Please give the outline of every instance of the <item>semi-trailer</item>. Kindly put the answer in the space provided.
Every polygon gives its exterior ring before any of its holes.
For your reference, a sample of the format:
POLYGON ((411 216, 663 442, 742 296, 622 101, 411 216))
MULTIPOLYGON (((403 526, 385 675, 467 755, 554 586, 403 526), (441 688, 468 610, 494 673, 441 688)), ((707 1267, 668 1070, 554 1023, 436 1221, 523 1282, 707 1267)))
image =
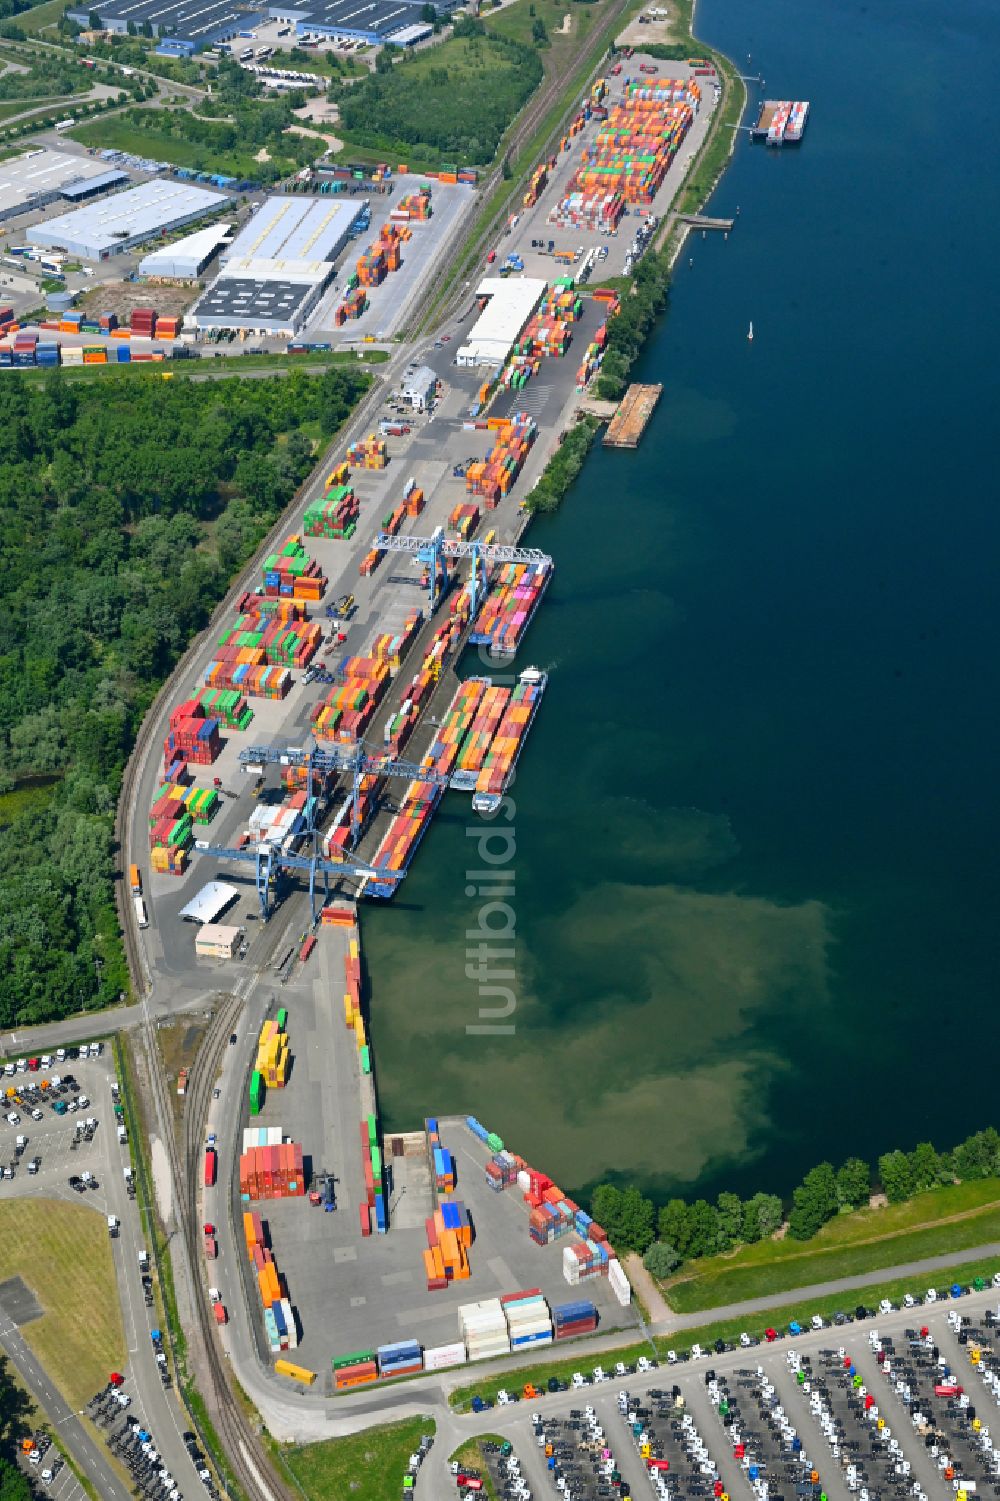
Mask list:
POLYGON ((204 1187, 210 1187, 214 1186, 216 1179, 217 1158, 215 1149, 210 1147, 205 1150, 204 1177, 204 1187))

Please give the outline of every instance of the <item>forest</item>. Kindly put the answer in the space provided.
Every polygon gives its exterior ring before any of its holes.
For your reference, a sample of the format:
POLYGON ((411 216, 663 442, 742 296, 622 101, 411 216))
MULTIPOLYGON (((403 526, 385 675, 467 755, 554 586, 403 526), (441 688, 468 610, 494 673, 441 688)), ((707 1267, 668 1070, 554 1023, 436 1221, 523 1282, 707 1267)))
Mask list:
POLYGON ((7 1029, 113 1003, 128 986, 111 886, 117 862, 112 829, 122 772, 141 717, 192 635, 204 626, 231 578, 280 514, 313 465, 316 449, 341 425, 369 382, 358 372, 335 368, 314 377, 295 370, 285 378, 194 383, 179 377, 104 375, 99 382, 65 382, 56 370, 40 385, 9 378, 0 385, 0 1026, 7 1029))
POLYGON ((488 33, 481 22, 467 19, 456 22, 453 37, 431 50, 405 56, 389 70, 377 69, 365 79, 350 85, 332 84, 330 95, 338 104, 342 124, 351 142, 377 149, 415 147, 427 161, 479 166, 491 162, 506 128, 542 79, 542 66, 535 49, 488 33))
POLYGON ((79 92, 89 92, 94 79, 74 61, 55 54, 50 57, 32 56, 26 71, 10 71, 0 74, 0 100, 34 100, 67 95, 79 92))

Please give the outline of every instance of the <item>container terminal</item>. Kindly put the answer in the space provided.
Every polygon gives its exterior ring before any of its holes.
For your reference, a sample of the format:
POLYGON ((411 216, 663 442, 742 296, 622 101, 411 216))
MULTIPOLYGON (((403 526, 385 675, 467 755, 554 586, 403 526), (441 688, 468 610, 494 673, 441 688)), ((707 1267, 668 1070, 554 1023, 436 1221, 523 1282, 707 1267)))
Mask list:
POLYGON ((765 141, 767 145, 776 147, 788 144, 797 144, 802 140, 810 108, 810 101, 777 101, 769 100, 763 102, 756 122, 751 128, 751 139, 765 141))
POLYGON ((633 384, 628 389, 606 431, 603 442, 606 447, 636 449, 662 393, 662 384, 633 384))
MULTIPOLYGON (((244 1010, 207 1119, 218 1156, 216 1181, 200 1185, 199 1217, 218 1231, 210 1278, 233 1318, 219 1333, 247 1390, 281 1382, 276 1361, 313 1376, 322 1396, 601 1329, 636 1327, 629 1286, 601 1228, 544 1172, 474 1118, 442 1114, 405 1133, 386 1132, 379 1118, 375 1046, 378 1000, 366 983, 362 954, 363 902, 398 894, 444 801, 459 798, 476 818, 496 814, 547 700, 548 669, 530 655, 532 626, 557 578, 557 562, 529 544, 525 502, 601 365, 608 324, 620 306, 613 289, 585 290, 586 249, 569 269, 540 247, 539 229, 550 217, 577 216, 573 238, 613 247, 624 208, 664 213, 708 124, 693 89, 670 82, 683 65, 648 63, 636 79, 610 77, 530 190, 533 201, 511 219, 501 243, 538 284, 516 307, 503 288, 521 273, 499 267, 431 346, 391 357, 382 418, 370 414, 335 448, 259 566, 193 654, 139 778, 125 856, 138 865, 150 924, 143 937, 153 981, 192 1003, 236 983, 244 1010), (656 119, 667 144, 634 174, 603 134, 602 110, 623 109, 620 135, 656 119), (241 1370, 233 1329, 249 1307, 254 1364, 241 1370), (197 952, 190 922, 212 924, 215 942, 197 952), (610 192, 621 197, 602 228, 597 211, 610 192)), ((637 441, 660 392, 635 393, 622 427, 637 441)))

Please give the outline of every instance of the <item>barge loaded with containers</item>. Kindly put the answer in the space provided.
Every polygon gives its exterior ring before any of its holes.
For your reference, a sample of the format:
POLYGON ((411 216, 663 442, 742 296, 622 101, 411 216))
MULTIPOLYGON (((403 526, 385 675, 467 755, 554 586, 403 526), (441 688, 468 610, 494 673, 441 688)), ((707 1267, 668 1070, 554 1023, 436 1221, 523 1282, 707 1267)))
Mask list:
POLYGON ((768 146, 778 147, 787 144, 798 144, 802 139, 810 108, 810 101, 783 101, 767 100, 762 103, 756 123, 751 128, 751 139, 764 140, 768 146))

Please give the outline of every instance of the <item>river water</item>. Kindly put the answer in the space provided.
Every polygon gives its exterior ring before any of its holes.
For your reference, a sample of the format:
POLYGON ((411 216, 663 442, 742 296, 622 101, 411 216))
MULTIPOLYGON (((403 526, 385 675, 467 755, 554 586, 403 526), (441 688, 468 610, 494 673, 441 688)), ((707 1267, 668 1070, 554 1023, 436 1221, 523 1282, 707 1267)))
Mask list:
POLYGON ((996 1117, 986 1066, 996 1047, 1000 816, 993 772, 998 731, 998 496, 991 438, 997 407, 996 140, 1000 13, 993 0, 811 0, 700 0, 699 35, 766 78, 768 97, 809 97, 813 109, 802 148, 771 152, 742 136, 712 210, 740 214, 735 234, 688 241, 668 307, 635 376, 665 383, 664 398, 637 454, 594 453, 559 514, 533 527, 529 540, 554 554, 558 573, 518 660, 551 668, 551 685, 518 772, 509 840, 481 850, 467 800, 451 794, 395 904, 364 912, 381 1101, 388 1126, 405 1127, 429 1112, 471 1111, 573 1191, 613 1173, 655 1191, 788 1190, 814 1161, 934 1140, 943 1146, 996 1117), (483 901, 474 891, 484 852, 512 879, 517 1006, 511 1035, 482 1035, 474 950, 483 901))

